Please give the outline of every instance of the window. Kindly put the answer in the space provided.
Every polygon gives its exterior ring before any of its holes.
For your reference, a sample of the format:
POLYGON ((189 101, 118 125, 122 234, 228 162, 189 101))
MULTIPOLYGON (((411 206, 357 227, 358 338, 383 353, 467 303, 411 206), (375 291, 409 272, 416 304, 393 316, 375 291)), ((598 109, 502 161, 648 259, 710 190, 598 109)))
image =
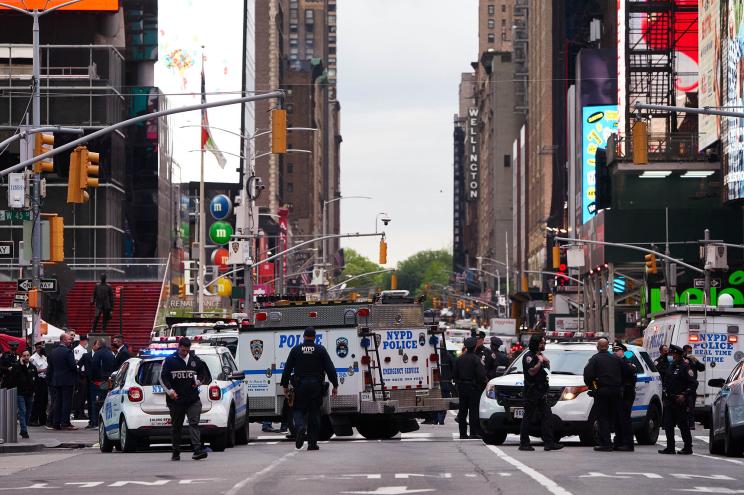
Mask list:
POLYGON ((501 34, 501 40, 503 41, 507 41, 507 35, 505 31, 504 30, 501 34))
POLYGON ((287 184, 287 191, 288 193, 292 193, 293 191, 293 183, 289 182, 287 184))
POLYGON ((495 37, 493 33, 488 33, 487 38, 487 42, 490 43, 494 43, 495 41, 495 37))
POLYGON ((501 22, 501 26, 504 27, 506 26, 506 19, 502 19, 501 22))
POLYGON ((293 173, 294 167, 292 163, 288 163, 290 164, 287 164, 287 173, 293 173))
POLYGON ((659 370, 657 370, 655 365, 647 352, 643 351, 640 353, 641 357, 648 367, 652 372, 656 372, 659 370))
POLYGON ((493 19, 488 19, 488 28, 490 29, 494 29, 495 27, 495 20, 493 19))
POLYGON ((635 366, 636 370, 636 374, 644 374, 645 372, 644 368, 643 367, 638 359, 634 353, 633 356, 630 360, 631 364, 635 366))
POLYGON ((504 167, 511 167, 511 156, 509 155, 504 155, 503 158, 503 163, 504 167))
POLYGON ((150 360, 144 362, 140 365, 136 379, 137 383, 143 386, 160 385, 160 374, 163 361, 161 360, 150 360))
POLYGON ((742 378, 741 373, 742 367, 744 366, 742 363, 738 363, 740 364, 736 366, 726 381, 727 385, 728 384, 741 378, 742 378))
POLYGON ((504 13, 506 12, 506 6, 507 5, 503 4, 501 6, 501 12, 504 13))
POLYGON ((113 388, 121 388, 125 384, 127 372, 128 372, 129 363, 125 361, 119 369, 115 382, 113 384, 113 388))
POLYGON ((488 5, 488 14, 489 16, 493 16, 495 13, 495 9, 494 5, 488 5))
POLYGON ((336 47, 329 47, 328 49, 328 53, 332 55, 335 54, 336 54, 336 47))

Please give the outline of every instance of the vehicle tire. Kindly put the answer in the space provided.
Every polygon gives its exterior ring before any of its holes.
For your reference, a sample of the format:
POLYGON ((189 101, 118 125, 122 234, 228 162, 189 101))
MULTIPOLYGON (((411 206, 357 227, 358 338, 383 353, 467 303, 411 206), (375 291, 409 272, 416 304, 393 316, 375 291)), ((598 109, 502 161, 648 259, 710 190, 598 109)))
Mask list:
POLYGON ((126 453, 131 453, 137 451, 137 439, 129 430, 125 418, 121 418, 119 428, 120 433, 120 437, 119 441, 122 451, 126 453))
POLYGON ((390 420, 378 421, 368 421, 360 422, 356 427, 360 435, 367 439, 374 440, 383 439, 390 439, 399 433, 397 422, 391 418, 390 420))
POLYGON ((209 441, 211 449, 216 452, 222 452, 226 449, 228 444, 227 439, 227 433, 226 431, 216 435, 212 437, 209 441))
POLYGON ((249 425, 248 416, 246 413, 244 420, 244 422, 242 426, 236 430, 235 437, 235 445, 245 445, 249 443, 249 425))
POLYGON ((483 439, 486 444, 493 445, 501 445, 505 442, 507 435, 507 430, 497 430, 489 433, 483 433, 483 439))
POLYGON ((226 444, 228 448, 234 447, 236 442, 236 425, 235 412, 233 407, 231 407, 228 419, 228 423, 226 433, 226 444))
POLYGON ((112 452, 114 446, 114 442, 108 438, 105 432, 105 427, 102 417, 99 421, 98 433, 99 439, 99 448, 102 453, 108 453, 112 452))
POLYGON ((728 412, 726 415, 726 424, 723 443, 724 443, 724 455, 731 457, 736 457, 741 456, 744 451, 744 441, 737 441, 733 436, 731 432, 730 423, 728 419, 728 412))
POLYGON ((330 419, 327 415, 321 417, 320 425, 320 429, 318 435, 318 441, 329 441, 334 434, 334 431, 330 419))
POLYGON ((709 428, 709 454, 720 455, 724 454, 724 440, 715 440, 713 425, 709 428))
POLYGON ((652 403, 647 411, 646 417, 641 427, 635 434, 636 439, 639 445, 655 445, 659 436, 661 420, 661 413, 656 403, 652 403))

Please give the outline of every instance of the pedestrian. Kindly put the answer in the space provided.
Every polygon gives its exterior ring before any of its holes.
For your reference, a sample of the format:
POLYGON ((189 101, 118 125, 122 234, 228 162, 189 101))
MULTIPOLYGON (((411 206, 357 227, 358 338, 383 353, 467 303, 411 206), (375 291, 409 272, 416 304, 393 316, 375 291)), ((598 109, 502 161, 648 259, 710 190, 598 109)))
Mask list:
POLYGON ((660 345, 659 350, 660 356, 653 362, 660 376, 663 380, 666 375, 666 372, 669 367, 671 360, 671 356, 669 356, 669 348, 665 345, 660 345))
POLYGON ((70 420, 73 391, 77 378, 77 369, 71 347, 72 339, 66 332, 60 336, 60 345, 53 350, 49 358, 49 363, 47 375, 50 385, 54 391, 53 397, 54 403, 52 422, 52 426, 54 430, 67 429, 75 429, 70 420))
POLYGON ((179 341, 177 351, 164 360, 161 370, 160 381, 166 392, 166 403, 170 413, 172 433, 172 461, 180 461, 180 449, 184 419, 187 418, 189 435, 194 452, 192 456, 192 460, 200 460, 206 458, 207 454, 202 448, 199 424, 202 405, 199 395, 199 385, 211 383, 211 378, 207 365, 194 352, 190 350, 191 342, 189 338, 183 336, 179 341))
POLYGON ((317 443, 320 426, 321 407, 324 393, 324 375, 333 385, 332 396, 336 397, 338 386, 338 380, 335 368, 325 347, 315 342, 316 332, 313 327, 307 327, 303 334, 304 341, 293 348, 290 352, 285 365, 281 380, 281 384, 284 389, 285 397, 288 396, 290 377, 292 377, 294 388, 293 414, 295 433, 295 443, 297 450, 303 447, 306 435, 308 443, 308 450, 319 450, 317 443))
POLYGON ((470 337, 465 340, 464 345, 468 351, 459 357, 454 365, 453 376, 458 391, 459 401, 459 409, 457 417, 461 439, 482 439, 478 413, 479 399, 487 381, 485 368, 477 351, 477 338, 470 337), (470 426, 470 435, 468 435, 468 422, 470 426))
POLYGON ((102 385, 106 383, 113 372, 116 368, 116 360, 114 354, 103 339, 96 339, 93 344, 93 354, 88 354, 90 361, 90 365, 88 366, 89 388, 89 425, 92 429, 98 426, 99 414, 103 394, 102 385))
POLYGON ((688 344, 683 346, 683 351, 686 363, 693 372, 695 383, 695 392, 688 397, 688 423, 691 430, 695 430, 695 404, 697 396, 696 392, 699 385, 698 378, 698 373, 706 371, 705 364, 699 361, 696 356, 693 355, 693 348, 688 344))
POLYGON ((627 347, 619 341, 613 346, 613 352, 621 362, 621 401, 620 406, 616 411, 615 420, 616 430, 613 445, 613 449, 617 451, 634 451, 634 446, 632 422, 632 409, 635 399, 636 371, 636 367, 626 355, 627 347))
POLYGON ((520 442, 519 451, 535 451, 531 445, 529 432, 533 424, 539 423, 545 451, 559 450, 563 448, 562 444, 554 441, 553 422, 553 417, 551 409, 547 402, 547 395, 549 388, 548 376, 546 370, 550 368, 550 360, 543 353, 545 349, 545 338, 539 334, 533 334, 530 338, 527 352, 523 355, 522 362, 524 377, 524 387, 523 391, 524 405, 524 413, 520 429, 520 442))
POLYGON ((675 345, 671 345, 669 349, 673 360, 667 371, 663 382, 663 424, 667 440, 667 448, 657 451, 661 454, 675 454, 675 425, 679 428, 683 441, 683 449, 676 453, 686 455, 692 455, 692 439, 688 421, 689 396, 695 394, 696 383, 693 370, 689 368, 684 359, 683 350, 675 345))
POLYGON ((34 399, 31 411, 30 426, 44 426, 47 422, 48 389, 47 374, 48 363, 46 355, 45 346, 43 342, 37 342, 35 345, 35 351, 30 358, 30 362, 37 368, 37 377, 34 386, 34 399))
POLYGON ((86 365, 88 360, 82 360, 87 355, 89 355, 88 346, 88 338, 85 336, 81 336, 78 345, 73 348, 73 352, 78 370, 78 378, 76 382, 73 401, 73 417, 78 420, 87 419, 85 412, 88 393, 88 386, 86 365))
POLYGON ((17 388, 17 415, 20 426, 20 432, 21 438, 29 439, 28 426, 33 400, 34 384, 37 374, 37 370, 35 366, 30 363, 30 354, 28 350, 24 350, 19 360, 13 365, 10 373, 11 377, 12 388, 17 388))
POLYGON ((491 379, 503 375, 509 363, 507 355, 499 349, 503 345, 503 341, 498 337, 492 336, 490 340, 490 349, 486 355, 485 365, 488 379, 491 379))
POLYGON ((115 369, 119 369, 123 363, 127 361, 131 356, 128 350, 128 346, 124 342, 123 335, 118 335, 113 338, 112 343, 112 350, 115 356, 115 369))
POLYGON ((102 330, 105 335, 107 329, 108 323, 111 318, 111 314, 114 306, 114 296, 111 286, 106 283, 107 276, 103 273, 100 277, 100 283, 96 285, 91 300, 91 305, 95 305, 95 317, 93 323, 92 328, 90 333, 95 333, 97 328, 98 321, 102 316, 102 330))
POLYGON ((8 344, 8 349, 0 357, 0 387, 8 389, 13 388, 12 383, 12 371, 14 366, 18 361, 17 349, 20 343, 11 340, 8 344))
MULTIPOLYGON (((451 398, 453 395, 453 385, 452 381, 453 375, 454 359, 446 348, 446 343, 442 341, 442 345, 439 350, 440 389, 442 398, 451 398)), ((440 425, 444 425, 448 410, 444 410, 436 412, 435 422, 440 425)))
POLYGON ((620 360, 608 351, 609 343, 607 339, 601 338, 596 343, 597 353, 590 358, 584 369, 584 382, 591 391, 594 399, 594 414, 597 419, 599 428, 599 440, 598 445, 594 447, 594 451, 613 451, 611 440, 611 433, 613 422, 621 403, 621 397, 622 373, 620 360))

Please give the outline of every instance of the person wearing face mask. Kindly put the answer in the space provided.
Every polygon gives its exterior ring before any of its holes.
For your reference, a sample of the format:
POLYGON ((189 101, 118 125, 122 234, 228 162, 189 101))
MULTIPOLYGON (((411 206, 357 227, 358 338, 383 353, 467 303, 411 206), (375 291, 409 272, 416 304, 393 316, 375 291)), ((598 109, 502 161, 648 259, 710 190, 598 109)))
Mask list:
POLYGON ((696 358, 693 354, 693 348, 688 344, 683 346, 684 359, 689 368, 692 370, 695 383, 695 393, 690 395, 688 398, 688 423, 691 430, 695 430, 695 410, 696 392, 698 385, 698 373, 706 371, 705 365, 696 358))
POLYGON ((36 367, 30 363, 30 354, 28 350, 24 350, 19 360, 12 367, 10 374, 10 378, 12 386, 17 389, 17 411, 21 437, 25 439, 29 438, 27 426, 30 416, 34 390, 34 384, 37 374, 36 367))
POLYGON ((666 375, 666 372, 671 362, 671 357, 669 354, 669 348, 665 345, 660 345, 659 350, 660 356, 653 362, 663 382, 666 375))
POLYGON ((31 409, 30 426, 44 426, 47 422, 48 390, 47 373, 48 363, 46 355, 45 347, 43 342, 37 342, 35 345, 35 351, 30 358, 30 363, 36 367, 37 371, 37 377, 34 383, 33 404, 31 409))
POLYGON ((667 440, 667 448, 657 451, 661 454, 675 454, 692 455, 692 440, 688 420, 688 407, 690 395, 694 395, 697 383, 694 379, 694 374, 684 360, 683 350, 677 346, 673 345, 669 349, 674 359, 666 372, 666 376, 663 382, 663 424, 667 440), (679 427, 684 444, 682 450, 675 452, 675 426, 679 427))
POLYGON ((599 445, 593 448, 596 451, 609 452, 613 451, 610 435, 616 411, 620 408, 621 398, 622 372, 620 359, 614 355, 608 352, 609 344, 607 339, 602 338, 596 343, 597 353, 590 358, 584 369, 584 381, 587 386, 594 391, 594 409, 599 425, 599 445))
POLYGON ((616 411, 615 426, 616 424, 616 432, 612 448, 616 451, 634 451, 634 445, 631 413, 636 394, 635 390, 636 380, 636 367, 625 355, 627 350, 626 346, 617 340, 613 348, 614 355, 621 361, 622 379, 622 399, 619 407, 616 411))

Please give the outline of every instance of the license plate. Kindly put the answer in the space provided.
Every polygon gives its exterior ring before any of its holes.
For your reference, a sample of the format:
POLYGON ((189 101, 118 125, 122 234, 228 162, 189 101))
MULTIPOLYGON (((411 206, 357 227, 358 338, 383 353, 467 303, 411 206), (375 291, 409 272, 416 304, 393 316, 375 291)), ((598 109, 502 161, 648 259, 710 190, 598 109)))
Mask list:
POLYGON ((524 408, 514 408, 511 410, 513 415, 514 419, 522 419, 524 416, 524 408))

